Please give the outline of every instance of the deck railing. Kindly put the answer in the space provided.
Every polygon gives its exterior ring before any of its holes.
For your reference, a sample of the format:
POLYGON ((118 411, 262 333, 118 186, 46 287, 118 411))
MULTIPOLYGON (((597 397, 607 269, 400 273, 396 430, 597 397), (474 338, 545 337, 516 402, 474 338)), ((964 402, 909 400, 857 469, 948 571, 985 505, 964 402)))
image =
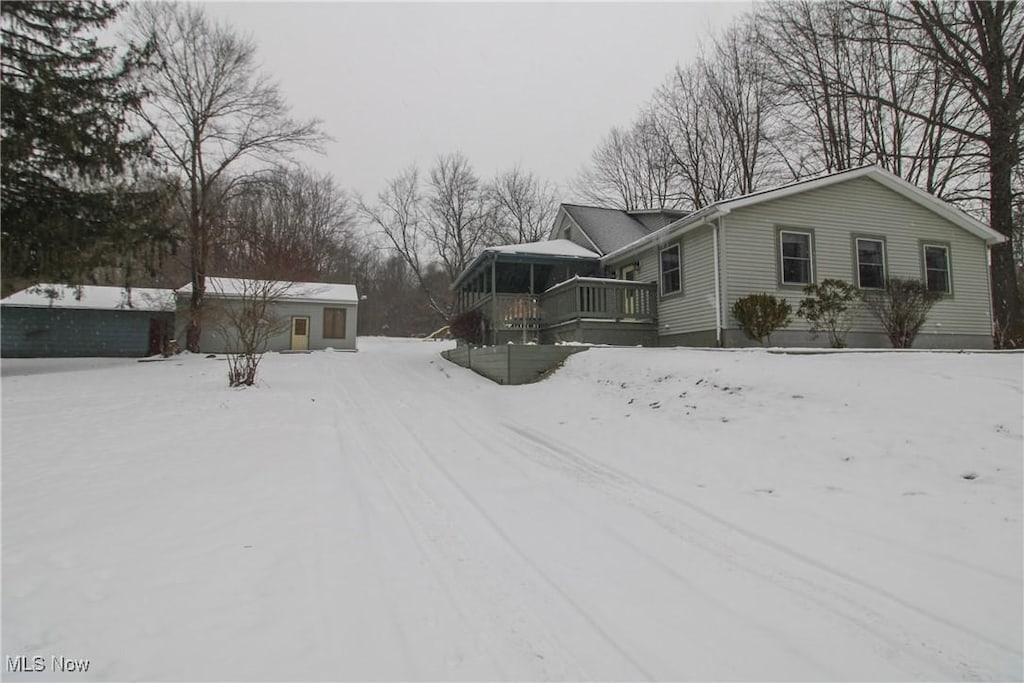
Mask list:
POLYGON ((654 321, 656 315, 656 285, 652 283, 640 283, 635 281, 577 277, 558 284, 545 291, 540 300, 544 325, 549 326, 577 318, 654 321))
POLYGON ((479 309, 483 316, 499 329, 539 329, 542 322, 542 313, 537 296, 533 296, 527 293, 522 294, 512 293, 499 293, 493 296, 488 294, 483 296, 472 305, 468 310, 479 309))
POLYGON ((468 310, 478 309, 494 328, 500 330, 536 330, 579 318, 617 320, 655 321, 656 313, 656 284, 614 279, 576 277, 553 286, 540 295, 504 293, 481 295, 468 310))

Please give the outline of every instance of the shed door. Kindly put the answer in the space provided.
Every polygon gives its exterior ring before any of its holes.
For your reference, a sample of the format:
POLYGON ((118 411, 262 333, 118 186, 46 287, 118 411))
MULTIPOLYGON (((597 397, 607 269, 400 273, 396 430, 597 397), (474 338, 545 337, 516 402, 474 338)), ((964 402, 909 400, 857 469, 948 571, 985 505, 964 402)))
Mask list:
POLYGON ((296 316, 291 318, 291 350, 308 350, 309 346, 309 326, 310 318, 307 316, 302 317, 296 316))

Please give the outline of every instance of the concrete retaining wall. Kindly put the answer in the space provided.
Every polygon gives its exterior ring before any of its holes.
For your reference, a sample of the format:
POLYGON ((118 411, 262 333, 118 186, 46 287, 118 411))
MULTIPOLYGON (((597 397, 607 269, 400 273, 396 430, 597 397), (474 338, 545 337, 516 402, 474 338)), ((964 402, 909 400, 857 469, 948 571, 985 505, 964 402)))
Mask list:
POLYGON ((507 344, 502 346, 476 347, 464 345, 442 352, 442 356, 454 363, 472 370, 500 384, 517 385, 536 381, 549 371, 564 362, 568 356, 587 349, 587 347, 540 345, 525 345, 507 344))

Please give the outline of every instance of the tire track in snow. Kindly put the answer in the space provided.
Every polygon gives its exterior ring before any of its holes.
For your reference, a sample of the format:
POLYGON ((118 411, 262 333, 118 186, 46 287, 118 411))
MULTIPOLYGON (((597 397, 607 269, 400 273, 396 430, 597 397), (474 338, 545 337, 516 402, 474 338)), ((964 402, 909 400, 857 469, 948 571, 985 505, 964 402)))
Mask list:
MULTIPOLYGON (((559 649, 550 637, 541 638, 550 642, 542 647, 536 642, 538 635, 545 632, 543 622, 536 620, 525 628, 515 628, 516 624, 525 623, 521 615, 510 620, 508 616, 520 610, 501 589, 500 571, 474 556, 472 545, 457 532, 457 527, 440 504, 418 482, 408 464, 397 458, 396 454, 408 451, 422 453, 422 442, 405 428, 400 416, 396 414, 390 402, 378 398, 382 386, 373 386, 361 372, 345 380, 358 382, 361 406, 354 406, 354 413, 364 418, 363 424, 367 426, 377 424, 397 427, 389 433, 374 433, 374 448, 361 450, 365 453, 386 454, 393 468, 391 473, 384 473, 373 457, 362 458, 375 470, 375 476, 385 487, 391 501, 401 516, 430 571, 447 597, 451 607, 463 619, 465 630, 478 638, 489 639, 499 633, 510 636, 523 661, 544 671, 542 678, 580 678, 559 664, 559 649), (470 587, 476 596, 476 603, 467 600, 470 587), (399 491, 391 484, 401 482, 403 490, 399 491), (472 618, 459 603, 466 603, 472 618), (482 620, 492 629, 481 628, 482 620), (511 621, 511 634, 507 627, 511 621)), ((509 678, 489 647, 480 647, 479 652, 486 656, 502 678, 509 678)))
MULTIPOLYGON (((343 429, 339 416, 350 413, 356 403, 346 391, 344 403, 330 379, 334 378, 335 372, 320 372, 325 381, 327 393, 332 397, 332 401, 336 409, 331 412, 331 423, 334 433, 334 454, 336 458, 331 469, 345 468, 351 476, 347 478, 347 491, 353 494, 364 538, 368 540, 374 561, 379 565, 381 554, 375 542, 375 534, 371 533, 369 505, 364 491, 365 486, 354 466, 353 459, 342 449, 341 444, 357 442, 358 432, 343 429)), ((382 599, 389 615, 389 622, 400 646, 399 657, 406 671, 413 673, 416 669, 406 633, 398 616, 398 612, 389 592, 380 580, 381 572, 377 571, 374 575, 382 599)), ((333 477, 318 467, 318 485, 321 489, 320 495, 325 496, 331 483, 336 483, 333 477)), ((326 497, 320 500, 321 509, 328 513, 334 510, 326 510, 326 497)), ((328 617, 333 626, 337 621, 332 615, 328 617)), ((363 449, 358 446, 352 451, 359 452, 363 449)), ((321 539, 322 547, 327 539, 321 539)), ((325 583, 321 575, 321 586, 325 583)), ((318 529, 324 528, 318 524, 318 529)))
MULTIPOLYGON (((882 646, 881 655, 886 660, 899 653, 936 672, 935 667, 944 667, 940 675, 976 676, 989 667, 986 663, 974 665, 978 672, 965 662, 1005 661, 1005 654, 1019 662, 1020 652, 983 634, 919 607, 890 592, 736 525, 692 503, 620 470, 591 459, 569 446, 559 446, 552 440, 539 440, 530 432, 516 431, 515 425, 506 424, 511 436, 533 438, 532 443, 550 456, 536 462, 591 487, 596 484, 685 542, 718 557, 739 569, 788 592, 863 631, 882 646), (778 559, 763 572, 758 565, 764 558, 739 557, 736 552, 741 546, 730 547, 700 528, 686 523, 684 517, 666 517, 660 505, 643 504, 644 495, 672 502, 704 517, 726 531, 743 537, 770 551, 778 559), (876 607, 887 605, 908 611, 918 617, 952 630, 961 638, 965 636, 1000 651, 987 657, 958 646, 957 641, 931 637, 939 644, 922 641, 912 627, 903 626, 904 619, 893 620, 891 610, 880 612, 848 589, 838 588, 844 583, 873 594, 876 607), (794 562, 813 571, 785 569, 794 562), (953 650, 962 650, 966 656, 958 658, 953 650)), ((468 400, 465 393, 447 389, 430 367, 434 361, 406 363, 402 370, 431 385, 438 403, 449 404, 458 415, 483 418, 490 431, 477 437, 483 453, 495 456, 494 449, 509 440, 495 438, 496 431, 489 426, 502 411, 481 411, 479 398, 493 399, 500 406, 504 396, 513 392, 483 384, 478 395, 468 400)), ((455 418, 464 433, 480 432, 483 427, 455 418)), ((918 672, 919 677, 934 678, 936 673, 918 672)), ((510 449, 506 455, 524 455, 520 450, 510 449)))
MULTIPOLYGON (((473 494, 456 479, 434 454, 430 444, 435 439, 438 428, 450 430, 443 421, 432 423, 431 438, 424 439, 412 429, 402 415, 397 412, 395 405, 401 405, 417 416, 422 414, 423 406, 412 406, 399 397, 394 401, 378 403, 395 418, 395 423, 420 446, 419 451, 425 455, 432 466, 464 500, 471 505, 492 531, 519 560, 526 567, 584 622, 591 628, 593 632, 637 672, 648 680, 656 680, 655 676, 614 638, 605 629, 585 608, 543 570, 502 527, 473 494)), ((393 366, 380 363, 379 370, 395 384, 408 384, 411 379, 410 373, 402 374, 393 366)), ((432 376, 428 381, 422 370, 428 365, 422 362, 410 363, 404 370, 414 370, 420 381, 433 387, 432 376)), ((472 436, 465 429, 455 430, 453 438, 472 436)), ((375 393, 380 390, 368 385, 367 393, 375 393)), ((474 438, 476 444, 485 448, 489 445, 474 438)), ((456 423, 447 416, 450 425, 456 423)))
MULTIPOLYGON (((372 470, 396 511, 400 515, 408 533, 428 571, 440 589, 447 604, 460 620, 466 632, 480 635, 479 623, 472 618, 462 606, 452 585, 459 586, 462 582, 447 579, 442 569, 462 560, 457 553, 442 547, 441 541, 450 522, 428 522, 425 515, 412 513, 409 509, 410 495, 401 495, 395 485, 397 478, 384 472, 378 462, 367 454, 374 451, 380 454, 381 448, 369 449, 362 438, 363 446, 359 451, 366 467, 372 470), (436 529, 439 523, 442 529, 436 529)), ((394 457, 394 453, 400 450, 394 442, 383 450, 391 463, 402 472, 401 481, 405 482, 407 488, 414 489, 417 496, 426 508, 439 513, 439 507, 435 501, 411 480, 408 468, 394 457)), ((501 679, 508 677, 500 663, 488 648, 480 648, 501 679)), ((365 407, 355 405, 351 402, 354 414, 362 414, 362 422, 366 425, 373 424, 374 416, 368 415, 365 407)), ((365 399, 373 390, 361 375, 358 379, 364 386, 359 396, 365 399)), ((372 399, 373 403, 379 405, 379 401, 372 399)), ((462 655, 456 654, 461 661, 462 655)), ((422 508, 415 511, 422 513, 422 508)))
MULTIPOLYGON (((787 546, 752 532, 656 485, 648 483, 617 468, 594 460, 548 436, 542 439, 524 428, 507 422, 502 425, 511 432, 529 441, 562 463, 557 469, 568 472, 578 469, 585 478, 601 480, 622 495, 627 492, 623 487, 624 483, 670 501, 754 543, 819 571, 831 577, 854 585, 926 619, 986 644, 1002 653, 1020 659, 1021 651, 911 603, 881 587, 873 585, 841 570, 836 569, 787 546)), ((803 577, 777 569, 787 578, 807 585, 817 591, 849 604, 861 612, 869 612, 867 621, 839 612, 830 606, 831 611, 865 629, 877 638, 902 647, 920 645, 949 661, 940 647, 921 642, 910 634, 903 634, 898 642, 871 626, 869 622, 885 622, 884 616, 851 597, 803 577)), ((746 571, 754 573, 754 564, 737 562, 731 554, 723 555, 706 543, 701 543, 704 549, 716 554, 746 571)), ((646 514, 655 522, 678 536, 680 531, 670 528, 659 515, 634 501, 628 501, 646 514)), ((682 521, 677 522, 690 531, 683 539, 689 543, 695 543, 694 533, 710 540, 709 535, 682 521)), ((811 594, 803 593, 804 597, 823 606, 827 605, 811 594)), ((962 667, 964 663, 958 660, 950 663, 955 667, 962 667)), ((933 663, 917 655, 918 659, 924 663, 933 663)), ((783 585, 768 576, 763 576, 779 585, 783 585)))
MULTIPOLYGON (((692 547, 696 547, 761 580, 770 580, 770 577, 759 574, 736 558, 734 553, 723 551, 721 544, 710 545, 697 539, 706 535, 694 527, 686 525, 691 532, 681 536, 680 529, 636 502, 629 496, 636 487, 637 479, 621 471, 612 472, 601 463, 563 451, 554 460, 532 458, 527 452, 526 457, 547 469, 555 469, 560 474, 586 486, 586 490, 613 489, 613 496, 628 507, 651 519, 657 526, 682 540, 692 547)), ((473 422, 456 416, 450 419, 458 428, 452 437, 468 436, 476 442, 479 452, 494 456, 512 456, 498 459, 502 465, 516 470, 528 481, 535 480, 525 470, 515 465, 516 459, 524 455, 523 449, 506 446, 514 440, 494 439, 494 431, 488 432, 473 422), (495 450, 504 446, 504 454, 495 450)), ((894 649, 902 645, 874 629, 866 622, 835 612, 832 606, 804 592, 799 592, 799 596, 827 611, 853 621, 858 626, 894 649)), ((743 622, 769 636, 787 650, 816 665, 816 670, 824 671, 829 668, 805 653, 796 652, 785 639, 749 619, 748 615, 736 613, 743 622)), ((456 394, 448 394, 439 403, 453 403, 471 413, 479 413, 479 406, 456 394)), ((647 553, 641 553, 656 567, 675 581, 689 587, 690 583, 647 553)), ((513 426, 495 421, 496 425, 515 432, 517 436, 526 436, 531 443, 546 449, 547 445, 526 432, 522 434, 513 426)), ((428 383, 435 378, 429 372, 423 373, 425 366, 418 364, 411 364, 403 370, 415 370, 423 381, 428 383)), ((607 534, 621 542, 631 550, 637 550, 636 545, 612 532, 607 534)), ((415 409, 400 398, 397 401, 411 410, 415 409)), ((921 658, 922 664, 935 665, 932 661, 921 658)), ((792 591, 789 587, 781 585, 773 581, 773 585, 792 591)), ((486 516, 486 512, 477 504, 478 510, 486 516)), ((436 426, 431 426, 431 433, 436 432, 436 426)), ((462 488, 454 479, 453 485, 462 488)), ((407 371, 404 381, 409 381, 407 371)))
MULTIPOLYGON (((639 557, 693 595, 697 599, 709 604, 720 613, 726 613, 777 644, 782 649, 803 661, 812 664, 815 670, 827 673, 823 678, 827 680, 837 680, 842 677, 842 672, 831 668, 828 663, 797 649, 790 640, 764 623, 751 618, 750 614, 738 611, 710 594, 661 558, 610 527, 602 527, 601 532, 627 548, 634 557, 639 557)), ((586 463, 579 463, 581 467, 559 467, 559 474, 566 475, 584 485, 587 491, 598 491, 598 486, 616 489, 619 495, 628 495, 627 481, 609 482, 597 468, 588 467, 586 463)), ((739 561, 732 555, 727 555, 696 541, 693 534, 681 539, 679 530, 659 518, 653 520, 657 526, 686 542, 703 550, 732 566, 739 566, 739 561)), ((460 420, 455 421, 483 447, 495 445, 479 429, 460 420)), ((648 518, 652 515, 651 511, 638 505, 632 499, 617 501, 648 518)), ((560 499, 559 503, 573 508, 583 517, 587 517, 587 511, 571 501, 560 499)), ((528 479, 532 477, 513 460, 502 461, 528 479)), ((512 457, 522 455, 521 451, 516 450, 512 457)), ((550 469, 550 462, 542 465, 550 469)), ((755 578, 764 578, 756 574, 755 578)))

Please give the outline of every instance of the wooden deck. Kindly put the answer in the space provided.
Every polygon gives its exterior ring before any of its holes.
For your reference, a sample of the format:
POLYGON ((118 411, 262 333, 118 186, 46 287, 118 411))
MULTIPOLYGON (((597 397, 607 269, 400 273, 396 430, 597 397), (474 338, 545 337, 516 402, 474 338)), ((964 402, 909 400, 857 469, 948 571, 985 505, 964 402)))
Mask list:
POLYGON ((575 322, 580 330, 584 322, 588 333, 575 332, 571 340, 596 343, 642 343, 656 326, 656 284, 612 279, 576 277, 556 285, 537 295, 513 293, 480 296, 468 310, 478 309, 486 320, 491 334, 490 343, 549 341, 554 328, 567 329, 575 322), (614 342, 604 337, 600 331, 615 328, 614 342), (637 335, 630 334, 631 329, 636 329, 637 335))

